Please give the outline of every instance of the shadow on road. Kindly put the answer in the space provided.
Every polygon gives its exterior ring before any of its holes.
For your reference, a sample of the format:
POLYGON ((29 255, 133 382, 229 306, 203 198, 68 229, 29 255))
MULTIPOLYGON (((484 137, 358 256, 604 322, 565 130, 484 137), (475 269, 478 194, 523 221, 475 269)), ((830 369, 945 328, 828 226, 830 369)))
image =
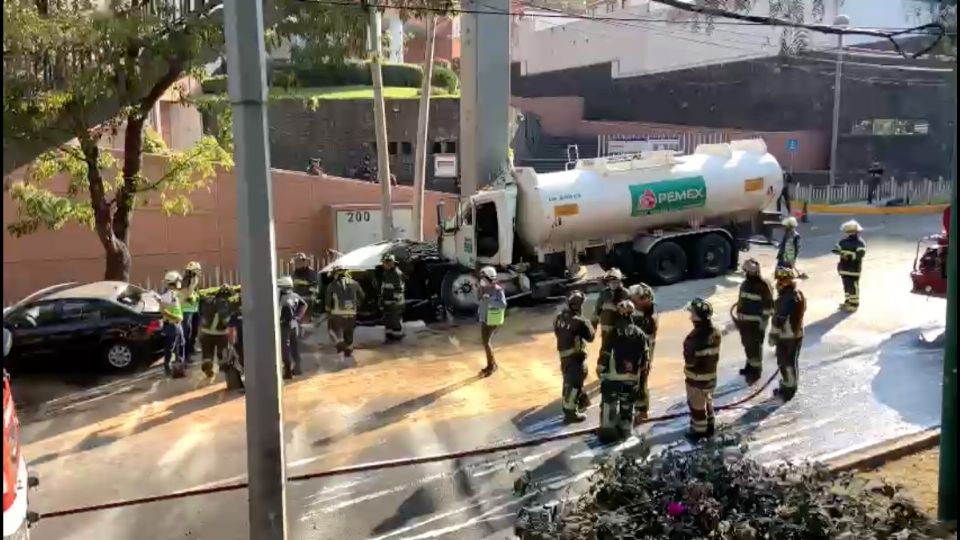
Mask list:
POLYGON ((338 441, 348 436, 362 434, 382 428, 401 420, 412 413, 430 405, 445 396, 482 379, 481 375, 475 375, 454 383, 449 384, 430 393, 404 401, 386 409, 367 416, 351 429, 341 431, 341 432, 318 439, 313 443, 313 447, 322 447, 338 441))
POLYGON ((927 346, 920 340, 920 331, 904 331, 893 336, 881 344, 878 349, 877 365, 879 370, 871 382, 872 393, 878 401, 896 411, 904 421, 926 427, 939 423, 941 409, 943 349, 927 346))

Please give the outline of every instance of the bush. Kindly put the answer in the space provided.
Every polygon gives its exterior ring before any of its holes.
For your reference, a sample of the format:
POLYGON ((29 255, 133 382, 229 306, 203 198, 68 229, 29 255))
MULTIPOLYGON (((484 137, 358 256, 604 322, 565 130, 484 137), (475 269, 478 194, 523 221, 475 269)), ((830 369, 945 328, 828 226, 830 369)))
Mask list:
POLYGON ((201 87, 204 93, 213 94, 221 94, 227 92, 227 75, 216 75, 204 79, 201 83, 201 87))
MULTIPOLYGON (((422 86, 423 72, 421 66, 410 64, 386 64, 382 64, 383 82, 384 86, 401 87, 410 87, 414 88, 422 86)), ((369 64, 367 68, 369 71, 369 64)))
POLYGON ((281 70, 275 70, 272 74, 272 80, 270 86, 287 89, 299 86, 298 85, 298 80, 296 74, 290 69, 285 69, 281 70))
MULTIPOLYGON (((312 66, 298 66, 290 70, 298 85, 304 87, 368 86, 372 85, 372 76, 369 62, 348 61, 341 64, 320 64, 312 66)), ((384 86, 400 87, 418 87, 422 80, 422 71, 419 66, 407 64, 382 64, 382 70, 384 86)), ((274 73, 275 85, 279 85, 276 72, 274 73)))
POLYGON ((438 64, 434 66, 431 83, 432 87, 443 88, 449 94, 455 94, 459 89, 459 80, 455 72, 451 69, 438 64))
MULTIPOLYGON (((593 476, 588 491, 575 500, 520 510, 515 533, 523 540, 557 539, 565 540, 629 538, 650 538, 678 540, 708 538, 746 540, 769 538, 780 540, 821 540, 836 539, 949 538, 946 528, 923 515, 909 498, 902 496, 895 487, 880 481, 870 481, 847 474, 833 474, 821 466, 764 466, 744 456, 735 439, 706 443, 686 452, 673 447, 654 457, 618 455, 603 463, 593 476)), ((530 484, 528 472, 514 487, 521 495, 530 484)))

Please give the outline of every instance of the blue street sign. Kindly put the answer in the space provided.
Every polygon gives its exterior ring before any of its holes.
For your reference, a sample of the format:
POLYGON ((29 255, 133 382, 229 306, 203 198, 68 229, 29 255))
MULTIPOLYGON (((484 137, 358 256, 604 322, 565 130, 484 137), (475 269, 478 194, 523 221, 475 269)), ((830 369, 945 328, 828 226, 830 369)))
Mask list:
POLYGON ((787 151, 793 153, 797 152, 799 149, 799 139, 788 139, 785 146, 787 151))

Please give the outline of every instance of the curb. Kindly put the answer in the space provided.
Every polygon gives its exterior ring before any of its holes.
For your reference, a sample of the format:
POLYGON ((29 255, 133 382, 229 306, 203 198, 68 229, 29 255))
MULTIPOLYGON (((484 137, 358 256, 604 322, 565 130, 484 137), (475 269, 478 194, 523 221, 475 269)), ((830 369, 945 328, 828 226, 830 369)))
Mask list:
POLYGON ((829 460, 826 464, 828 469, 832 472, 847 472, 874 469, 890 461, 924 450, 939 446, 941 428, 937 427, 888 441, 829 460))
POLYGON ((906 215, 937 214, 941 213, 950 206, 948 204, 925 205, 892 207, 850 206, 843 206, 823 204, 808 204, 807 208, 808 212, 823 214, 877 215, 906 215))

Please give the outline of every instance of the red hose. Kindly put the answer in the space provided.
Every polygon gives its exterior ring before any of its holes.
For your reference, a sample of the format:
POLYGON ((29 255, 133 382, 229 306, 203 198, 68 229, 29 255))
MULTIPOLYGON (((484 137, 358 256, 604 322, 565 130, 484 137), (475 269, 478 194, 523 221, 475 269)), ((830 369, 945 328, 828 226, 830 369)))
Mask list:
MULTIPOLYGON (((387 469, 397 468, 469 457, 473 457, 539 446, 552 442, 593 434, 597 428, 584 428, 575 430, 513 442, 498 444, 474 449, 435 455, 403 458, 395 460, 366 463, 305 474, 289 476, 287 482, 296 482, 387 469)), ((104 503, 49 512, 40 514, 40 519, 61 517, 157 502, 236 490, 247 488, 249 484, 245 481, 216 486, 171 492, 166 494, 104 503)), ((716 406, 714 410, 721 410, 735 408, 755 398, 762 392, 779 376, 775 372, 765 383, 743 398, 727 404, 716 406)), ((651 417, 635 422, 637 425, 681 418, 689 415, 688 410, 651 417)))

